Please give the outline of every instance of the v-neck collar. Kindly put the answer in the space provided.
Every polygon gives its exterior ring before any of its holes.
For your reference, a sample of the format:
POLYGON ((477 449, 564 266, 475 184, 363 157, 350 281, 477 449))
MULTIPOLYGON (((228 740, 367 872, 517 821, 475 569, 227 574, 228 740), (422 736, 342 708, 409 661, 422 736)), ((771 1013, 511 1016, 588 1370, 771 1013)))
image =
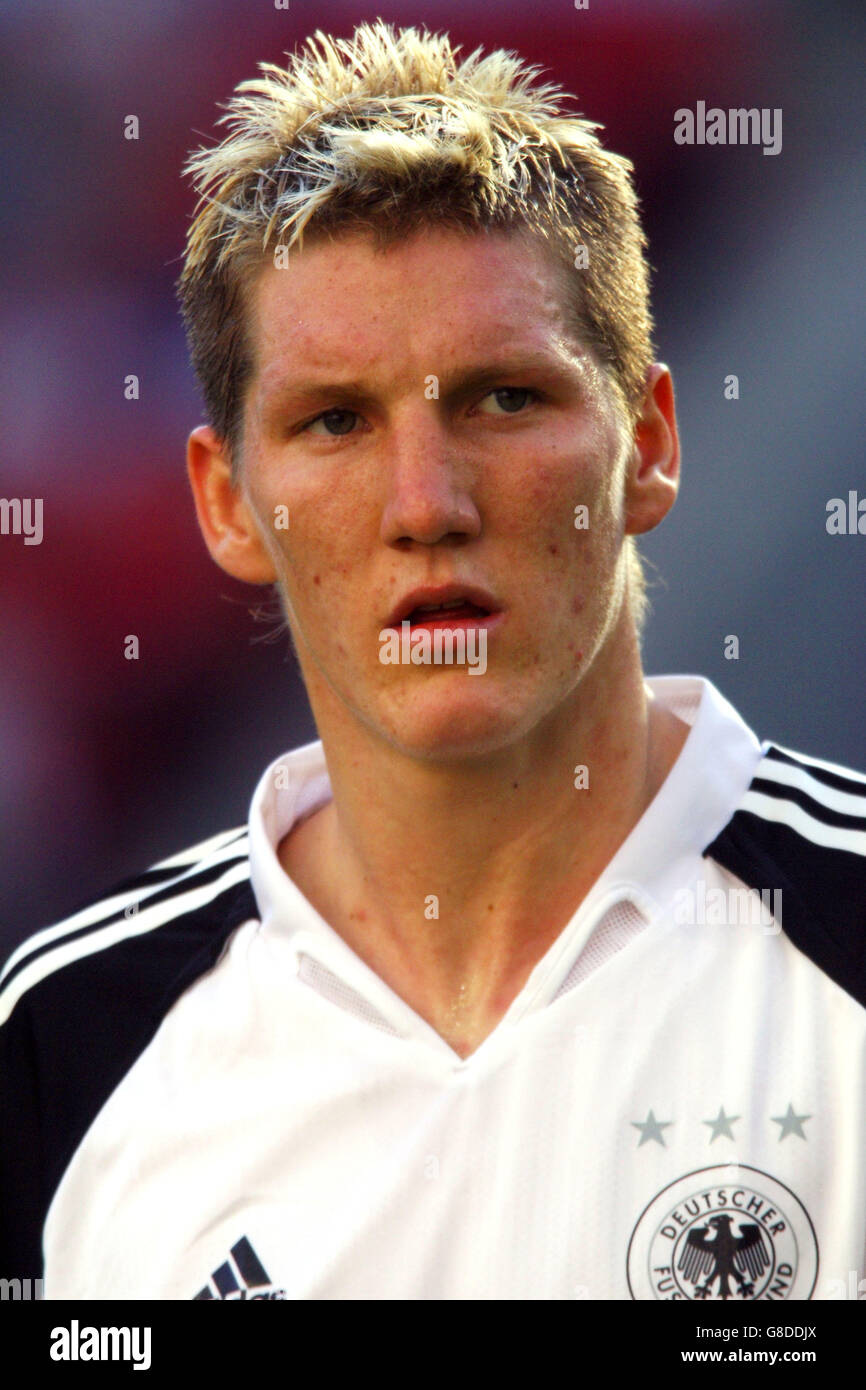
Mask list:
POLYGON ((645 679, 654 697, 692 727, 679 755, 658 792, 559 935, 536 965, 495 1028, 465 1060, 355 953, 330 924, 326 922, 280 866, 277 847, 295 823, 333 798, 321 741, 285 753, 267 768, 254 793, 249 818, 251 880, 263 925, 291 942, 298 956, 312 957, 332 979, 345 1007, 353 995, 359 1000, 358 1011, 380 1015, 388 1031, 432 1045, 456 1066, 471 1064, 521 1018, 548 1005, 607 917, 624 903, 632 905, 644 926, 650 924, 694 871, 695 861, 725 826, 749 785, 762 752, 759 740, 709 680, 691 676, 658 676, 645 679))

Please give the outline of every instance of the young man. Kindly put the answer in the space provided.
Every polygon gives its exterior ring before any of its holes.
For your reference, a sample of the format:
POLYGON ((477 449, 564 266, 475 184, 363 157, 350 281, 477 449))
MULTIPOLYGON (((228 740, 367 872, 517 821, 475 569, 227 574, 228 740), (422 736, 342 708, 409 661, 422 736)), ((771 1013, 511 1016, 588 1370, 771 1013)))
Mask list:
POLYGON ((741 1300, 835 1298, 862 1276, 866 1241, 866 936, 866 777, 759 741, 707 680, 642 676, 639 639, 645 601, 634 537, 660 524, 677 496, 679 453, 671 373, 653 359, 644 245, 627 161, 600 148, 592 125, 563 113, 560 94, 503 52, 457 62, 446 39, 373 25, 338 44, 320 35, 291 63, 237 89, 224 142, 190 161, 201 194, 179 288, 210 421, 190 436, 187 462, 201 530, 216 563, 241 580, 277 585, 322 742, 284 754, 260 778, 248 824, 176 856, 17 950, 3 976, 5 1075, 17 1116, 3 1171, 8 1273, 44 1279, 48 1298, 544 1298, 741 1300))

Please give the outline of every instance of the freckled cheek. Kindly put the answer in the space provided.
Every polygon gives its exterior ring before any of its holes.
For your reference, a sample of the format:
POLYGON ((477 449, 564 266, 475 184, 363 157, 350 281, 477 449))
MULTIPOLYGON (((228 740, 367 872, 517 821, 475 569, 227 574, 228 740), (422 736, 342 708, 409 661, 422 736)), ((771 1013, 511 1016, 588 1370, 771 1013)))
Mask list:
POLYGON ((537 533, 541 528, 553 538, 557 537, 573 510, 572 489, 568 486, 567 481, 553 473, 543 473, 529 472, 506 497, 500 497, 496 504, 500 509, 507 507, 518 527, 522 523, 525 529, 532 529, 537 533))
POLYGON ((329 648, 342 658, 348 654, 344 638, 362 627, 361 619, 366 590, 356 571, 362 562, 357 524, 323 516, 323 511, 290 505, 290 525, 286 531, 276 533, 279 577, 296 621, 312 645, 322 651, 329 648))
POLYGON ((349 595, 353 587, 350 581, 350 569, 345 552, 328 537, 321 537, 318 543, 307 544, 297 537, 290 549, 282 547, 282 568, 286 587, 296 603, 303 603, 316 608, 337 611, 341 601, 349 595))
POLYGON ((500 491, 490 504, 514 536, 531 535, 546 546, 548 554, 554 557, 572 551, 575 536, 584 544, 589 532, 575 527, 576 507, 587 507, 591 525, 610 525, 611 501, 609 481, 603 475, 598 461, 575 456, 569 452, 544 462, 535 461, 532 466, 514 472, 513 485, 505 492, 500 491))
POLYGON ((265 500, 257 501, 257 510, 261 525, 271 524, 271 545, 275 540, 282 567, 292 575, 295 582, 301 583, 317 572, 322 588, 338 570, 346 567, 357 526, 353 527, 351 514, 344 506, 334 505, 339 498, 321 496, 319 489, 305 490, 274 486, 265 500), (275 520, 280 510, 286 520, 282 528, 275 520))
POLYGON ((574 526, 575 489, 561 486, 545 488, 536 483, 528 500, 525 492, 514 504, 520 511, 520 526, 506 531, 505 553, 522 557, 524 595, 528 600, 527 611, 544 615, 555 627, 562 622, 573 623, 592 605, 593 597, 603 586, 603 572, 611 563, 605 525, 583 529, 574 526))

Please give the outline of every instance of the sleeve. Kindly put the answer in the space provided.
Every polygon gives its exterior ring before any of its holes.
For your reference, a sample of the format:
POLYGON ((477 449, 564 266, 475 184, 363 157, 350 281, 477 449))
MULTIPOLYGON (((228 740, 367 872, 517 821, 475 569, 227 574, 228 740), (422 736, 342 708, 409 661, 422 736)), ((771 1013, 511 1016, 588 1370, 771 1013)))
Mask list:
POLYGON ((118 940, 112 929, 122 913, 112 914, 85 929, 36 947, 7 974, 4 991, 0 991, 0 1144, 0 1277, 9 1279, 43 1278, 43 1228, 51 1202, 65 1171, 99 1111, 155 1035, 167 1013, 186 990, 215 965, 233 932, 245 921, 258 916, 245 862, 237 860, 231 868, 197 876, 193 885, 166 887, 150 897, 129 934, 118 940), (41 962, 26 989, 23 976, 35 960, 41 962))
POLYGON ((42 1274, 41 1231, 45 1197, 43 1182, 44 1165, 43 1124, 40 1103, 37 1051, 26 999, 21 1001, 0 1029, 0 1273, 7 1279, 38 1279, 42 1274))

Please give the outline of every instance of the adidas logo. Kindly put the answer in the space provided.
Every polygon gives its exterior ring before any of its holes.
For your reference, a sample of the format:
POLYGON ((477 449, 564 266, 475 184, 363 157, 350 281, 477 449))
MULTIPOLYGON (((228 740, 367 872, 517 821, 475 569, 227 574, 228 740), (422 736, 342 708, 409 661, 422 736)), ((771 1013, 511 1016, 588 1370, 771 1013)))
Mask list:
POLYGON ((286 1290, 274 1286, 254 1250, 248 1238, 244 1236, 231 1249, 229 1257, 211 1276, 207 1284, 194 1296, 194 1300, 216 1300, 229 1301, 252 1300, 283 1300, 287 1298, 286 1290))

